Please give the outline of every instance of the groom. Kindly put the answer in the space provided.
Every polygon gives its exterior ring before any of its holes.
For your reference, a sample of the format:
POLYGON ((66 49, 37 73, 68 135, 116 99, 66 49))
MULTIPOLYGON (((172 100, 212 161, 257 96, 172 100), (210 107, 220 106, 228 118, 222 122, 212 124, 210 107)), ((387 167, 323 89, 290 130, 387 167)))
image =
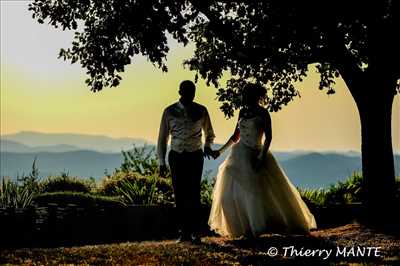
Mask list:
POLYGON ((194 243, 200 243, 200 239, 198 235, 198 226, 200 207, 200 184, 203 167, 204 156, 209 158, 214 154, 210 147, 215 137, 208 112, 206 107, 194 102, 196 86, 192 81, 186 80, 179 85, 179 93, 180 97, 179 101, 167 107, 163 113, 159 133, 157 151, 159 162, 159 168, 160 176, 165 177, 167 169, 165 158, 169 136, 171 136, 171 149, 168 156, 168 160, 171 172, 180 234, 178 242, 187 241, 191 241, 194 243), (204 153, 202 149, 202 131, 204 131, 205 138, 204 153))

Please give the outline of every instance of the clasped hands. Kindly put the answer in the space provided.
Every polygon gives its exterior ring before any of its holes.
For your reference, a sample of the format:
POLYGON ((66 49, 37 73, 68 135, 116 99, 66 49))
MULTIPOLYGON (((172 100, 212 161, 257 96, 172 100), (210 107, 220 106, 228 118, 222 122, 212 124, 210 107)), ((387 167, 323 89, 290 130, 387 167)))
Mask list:
POLYGON ((215 159, 219 157, 220 155, 220 151, 218 150, 213 150, 209 147, 205 147, 204 150, 204 157, 206 157, 208 159, 212 158, 215 159))

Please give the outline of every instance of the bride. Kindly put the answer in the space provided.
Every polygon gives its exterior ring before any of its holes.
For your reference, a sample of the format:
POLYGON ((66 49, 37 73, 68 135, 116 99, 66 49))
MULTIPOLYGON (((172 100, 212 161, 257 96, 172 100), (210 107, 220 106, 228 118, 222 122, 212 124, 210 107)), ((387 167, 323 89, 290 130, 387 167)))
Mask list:
POLYGON ((272 137, 271 119, 267 110, 260 106, 260 100, 264 97, 266 92, 263 87, 253 84, 249 84, 244 88, 243 101, 244 107, 240 110, 238 122, 234 133, 225 145, 214 153, 215 159, 232 145, 231 152, 219 168, 212 196, 213 200, 208 223, 212 230, 223 236, 234 237, 245 236, 252 237, 267 232, 300 233, 307 233, 312 229, 316 228, 316 223, 314 217, 311 213, 294 186, 289 180, 269 150, 272 137), (263 135, 265 135, 264 143, 262 144, 263 135))

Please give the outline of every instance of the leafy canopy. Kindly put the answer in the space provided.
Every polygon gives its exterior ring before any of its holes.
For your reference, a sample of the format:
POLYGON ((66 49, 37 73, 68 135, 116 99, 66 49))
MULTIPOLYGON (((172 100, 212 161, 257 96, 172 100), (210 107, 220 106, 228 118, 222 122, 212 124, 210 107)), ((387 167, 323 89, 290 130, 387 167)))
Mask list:
POLYGON ((320 75, 319 89, 325 89, 328 94, 334 93, 335 77, 342 76, 354 94, 360 93, 360 81, 371 75, 378 75, 393 85, 386 89, 393 93, 399 92, 400 69, 397 64, 400 59, 400 53, 395 41, 399 32, 400 8, 399 1, 382 0, 378 1, 315 1, 262 0, 234 1, 186 0, 171 1, 163 0, 115 0, 111 1, 95 0, 33 0, 29 7, 38 23, 47 22, 55 27, 75 30, 75 35, 71 48, 61 50, 59 56, 74 63, 79 61, 90 77, 85 81, 92 91, 98 91, 106 87, 118 86, 121 79, 120 74, 136 55, 142 54, 155 66, 167 71, 166 60, 168 49, 167 34, 185 45, 192 41, 196 46, 194 56, 184 63, 199 76, 218 87, 218 97, 222 104, 221 108, 227 116, 233 116, 233 110, 240 107, 241 89, 246 82, 258 82, 268 89, 267 98, 271 112, 278 110, 299 94, 294 85, 305 78, 310 64, 315 64, 320 75), (223 89, 220 82, 224 72, 232 75, 223 89))

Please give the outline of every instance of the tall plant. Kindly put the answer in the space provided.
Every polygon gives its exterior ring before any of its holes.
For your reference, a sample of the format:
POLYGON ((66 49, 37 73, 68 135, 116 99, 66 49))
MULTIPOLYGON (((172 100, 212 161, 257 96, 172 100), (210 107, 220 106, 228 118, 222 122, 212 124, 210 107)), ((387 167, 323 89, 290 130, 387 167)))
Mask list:
POLYGON ((0 185, 0 208, 25 208, 31 205, 33 197, 36 193, 27 186, 19 186, 18 182, 13 181, 9 178, 2 178, 0 185))
POLYGON ((33 193, 38 193, 42 190, 41 189, 39 181, 39 170, 37 166, 37 157, 35 157, 32 164, 31 171, 28 175, 23 175, 21 178, 17 177, 17 180, 20 185, 24 188, 25 188, 33 193))
POLYGON ((120 185, 115 187, 116 193, 118 195, 121 197, 121 202, 127 205, 143 205, 164 204, 168 202, 168 197, 165 197, 164 192, 159 190, 157 186, 157 177, 153 176, 146 177, 148 180, 147 185, 139 182, 131 182, 127 179, 121 180, 120 185))
POLYGON ((124 158, 119 171, 126 172, 135 172, 145 176, 156 174, 158 166, 155 153, 155 148, 152 146, 146 145, 138 147, 134 145, 132 150, 125 151, 121 151, 124 158))
POLYGON ((39 183, 39 171, 36 165, 37 159, 35 156, 34 162, 33 160, 31 171, 28 175, 24 175, 21 177, 17 177, 15 182, 10 178, 4 177, 1 179, 0 188, 0 208, 25 208, 31 205, 33 200, 33 197, 41 191, 41 187, 39 183))

